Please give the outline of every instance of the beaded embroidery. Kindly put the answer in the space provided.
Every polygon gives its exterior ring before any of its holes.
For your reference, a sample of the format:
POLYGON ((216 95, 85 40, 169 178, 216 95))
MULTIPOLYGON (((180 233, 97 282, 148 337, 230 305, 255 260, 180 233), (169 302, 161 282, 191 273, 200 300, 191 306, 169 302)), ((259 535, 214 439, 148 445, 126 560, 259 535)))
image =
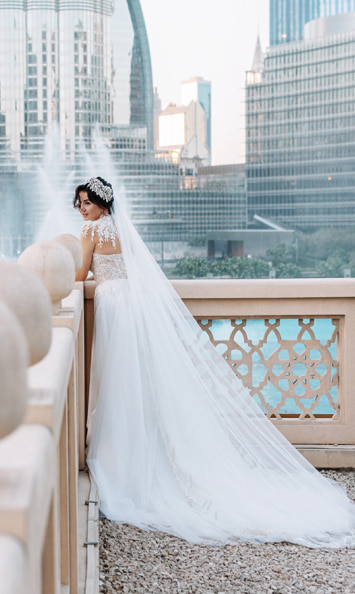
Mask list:
POLYGON ((94 221, 89 221, 85 223, 82 227, 82 235, 86 238, 91 230, 91 238, 93 242, 94 240, 95 232, 99 240, 98 245, 100 247, 102 247, 104 243, 111 241, 114 248, 116 248, 117 232, 116 227, 112 218, 110 215, 102 215, 100 218, 94 221))

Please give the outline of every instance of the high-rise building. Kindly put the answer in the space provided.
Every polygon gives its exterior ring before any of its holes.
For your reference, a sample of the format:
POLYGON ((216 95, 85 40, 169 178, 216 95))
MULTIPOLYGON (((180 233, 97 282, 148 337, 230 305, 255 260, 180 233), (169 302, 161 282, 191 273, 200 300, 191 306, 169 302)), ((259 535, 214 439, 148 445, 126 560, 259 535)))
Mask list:
POLYGON ((304 38, 304 28, 305 24, 312 20, 322 17, 329 16, 351 12, 355 10, 355 0, 270 0, 270 46, 301 40, 304 38))
POLYGON ((158 135, 156 147, 159 151, 168 151, 175 161, 179 161, 182 166, 193 167, 196 171, 199 166, 207 166, 211 164, 211 83, 200 77, 193 77, 186 81, 181 83, 181 106, 171 102, 162 112, 161 107, 158 116, 158 135))
POLYGON ((11 256, 32 239, 43 221, 48 204, 48 194, 42 184, 35 185, 35 171, 45 152, 47 133, 60 136, 60 146, 57 162, 64 162, 60 168, 54 162, 51 174, 54 187, 62 187, 70 174, 74 184, 80 174, 79 149, 84 145, 89 152, 94 144, 98 127, 116 162, 131 169, 133 158, 137 160, 137 169, 142 160, 153 148, 153 89, 149 47, 140 0, 42 0, 0 0, 0 172, 1 180, 0 199, 2 214, 0 218, 0 235, 9 237, 4 244, 14 246, 8 251, 11 256))
POLYGON ((201 165, 208 165, 210 160, 210 152, 207 143, 207 125, 206 121, 207 117, 203 107, 197 100, 191 100, 188 105, 176 106, 175 104, 171 104, 159 114, 159 137, 158 148, 169 153, 175 162, 192 167, 195 161, 195 168, 201 165))
POLYGON ((59 125, 63 148, 68 155, 73 154, 78 143, 83 142, 89 147, 95 125, 99 125, 104 134, 110 139, 112 127, 129 125, 146 128, 146 145, 153 149, 153 98, 152 77, 148 42, 139 0, 114 1, 110 0, 72 0, 43 0, 39 3, 32 0, 0 0, 0 145, 8 160, 23 160, 37 154, 43 150, 44 138, 55 122, 59 125))
POLYGON ((263 63, 258 60, 247 74, 246 85, 246 125, 248 217, 251 223, 255 214, 276 221, 289 228, 304 229, 355 224, 355 48, 355 12, 327 17, 308 23, 305 28, 305 41, 273 47, 265 54, 263 63), (324 30, 328 32, 328 37, 321 37, 324 30))
POLYGON ((192 101, 199 102, 206 114, 207 118, 207 145, 211 154, 211 82, 205 80, 201 77, 193 77, 188 80, 181 83, 181 104, 187 106, 192 101))

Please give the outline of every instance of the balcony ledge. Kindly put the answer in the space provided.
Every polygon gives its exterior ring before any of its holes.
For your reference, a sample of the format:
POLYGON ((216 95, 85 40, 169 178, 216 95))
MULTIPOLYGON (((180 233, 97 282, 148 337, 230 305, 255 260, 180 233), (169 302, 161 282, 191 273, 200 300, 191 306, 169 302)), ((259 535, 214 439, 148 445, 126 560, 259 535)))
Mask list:
POLYGON ((215 279, 173 280, 172 285, 182 299, 296 299, 313 298, 317 299, 336 298, 355 298, 355 278, 338 278, 326 279, 215 279))

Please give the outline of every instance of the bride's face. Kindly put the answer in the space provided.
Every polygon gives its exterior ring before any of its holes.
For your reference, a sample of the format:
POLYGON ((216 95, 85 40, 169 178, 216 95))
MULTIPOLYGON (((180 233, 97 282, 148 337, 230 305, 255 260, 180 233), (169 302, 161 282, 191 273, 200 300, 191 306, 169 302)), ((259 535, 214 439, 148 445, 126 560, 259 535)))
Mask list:
POLYGON ((104 209, 103 209, 89 200, 88 197, 87 192, 81 191, 79 194, 79 198, 80 202, 79 211, 85 221, 86 220, 95 221, 104 213, 104 209))

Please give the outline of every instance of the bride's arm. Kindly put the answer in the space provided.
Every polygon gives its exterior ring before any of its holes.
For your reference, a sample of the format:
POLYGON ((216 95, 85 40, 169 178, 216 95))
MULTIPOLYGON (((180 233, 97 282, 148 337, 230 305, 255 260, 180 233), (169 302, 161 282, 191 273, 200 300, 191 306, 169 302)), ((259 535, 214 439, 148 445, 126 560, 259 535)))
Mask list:
POLYGON ((76 272, 75 279, 77 281, 85 281, 87 277, 90 268, 92 257, 93 252, 95 247, 95 243, 89 233, 86 237, 82 234, 80 238, 80 242, 82 251, 82 265, 80 269, 76 272))

